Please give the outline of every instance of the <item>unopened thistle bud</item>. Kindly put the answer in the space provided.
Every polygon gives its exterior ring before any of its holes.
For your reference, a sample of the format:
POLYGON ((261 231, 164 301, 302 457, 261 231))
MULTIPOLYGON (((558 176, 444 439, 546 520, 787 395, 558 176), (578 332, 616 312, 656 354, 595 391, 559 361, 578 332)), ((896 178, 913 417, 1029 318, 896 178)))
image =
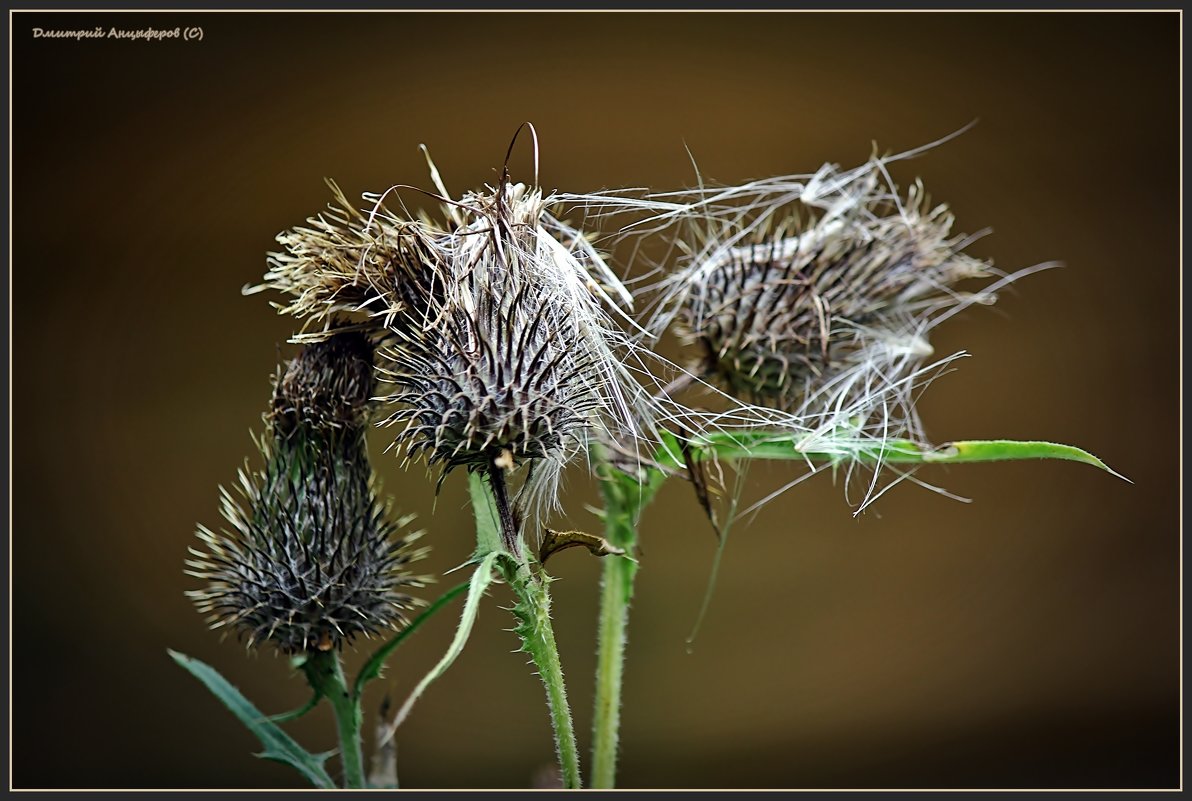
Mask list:
POLYGON ((405 533, 411 517, 394 518, 379 498, 365 447, 369 400, 373 393, 373 344, 360 332, 343 332, 307 346, 277 377, 266 434, 258 443, 265 465, 259 473, 240 472, 240 501, 223 489, 222 512, 230 527, 216 533, 200 525, 198 533, 205 550, 192 548, 187 573, 208 582, 208 587, 187 593, 215 627, 237 630, 251 646, 267 641, 286 653, 338 648, 358 635, 369 636, 398 627, 415 602, 405 589, 424 585, 424 580, 407 572, 408 563, 424 554, 409 547, 418 534, 405 533))

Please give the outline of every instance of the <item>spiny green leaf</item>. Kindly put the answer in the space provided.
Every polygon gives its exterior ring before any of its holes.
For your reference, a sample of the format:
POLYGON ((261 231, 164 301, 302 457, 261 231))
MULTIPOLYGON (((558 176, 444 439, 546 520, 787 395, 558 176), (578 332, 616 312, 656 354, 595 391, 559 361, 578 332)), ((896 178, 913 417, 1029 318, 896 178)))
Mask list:
POLYGON ((449 590, 441 596, 400 632, 379 648, 362 668, 357 677, 354 692, 359 697, 366 683, 380 676, 385 662, 394 649, 423 624, 468 588, 470 583, 464 582, 449 590))
POLYGON ((291 765, 304 775, 311 783, 320 788, 331 788, 335 785, 323 766, 329 754, 313 754, 307 751, 265 716, 234 687, 213 668, 202 662, 175 651, 167 650, 172 659, 203 683, 265 746, 265 750, 257 756, 291 765))

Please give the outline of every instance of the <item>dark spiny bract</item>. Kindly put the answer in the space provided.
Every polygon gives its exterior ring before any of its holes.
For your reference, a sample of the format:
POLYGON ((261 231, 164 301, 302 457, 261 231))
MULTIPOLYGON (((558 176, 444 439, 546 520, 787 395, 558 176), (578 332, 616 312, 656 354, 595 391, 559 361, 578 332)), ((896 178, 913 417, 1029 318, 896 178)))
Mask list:
POLYGON ((373 360, 374 348, 368 336, 358 332, 335 333, 327 340, 307 347, 299 357, 289 362, 276 381, 271 416, 275 432, 286 434, 300 428, 315 432, 337 429, 363 430, 368 424, 370 404, 376 383, 373 360))
POLYGON ((916 187, 902 213, 876 217, 871 207, 860 206, 854 214, 821 219, 796 236, 779 234, 757 244, 726 248, 690 269, 678 320, 682 337, 703 352, 697 370, 718 380, 730 391, 762 404, 792 411, 811 389, 852 370, 882 367, 871 346, 884 341, 896 352, 931 353, 923 336, 932 311, 955 304, 960 296, 951 287, 960 280, 989 275, 988 265, 959 252, 960 237, 949 239, 952 218, 943 205, 923 214, 916 187))
POLYGON ((222 489, 222 512, 230 527, 217 534, 200 525, 198 534, 206 550, 192 549, 188 573, 209 583, 206 588, 188 593, 213 626, 234 629, 253 646, 267 640, 286 653, 337 648, 361 634, 368 636, 399 627, 416 601, 404 592, 425 582, 407 572, 408 563, 422 555, 408 547, 417 535, 404 532, 411 518, 395 519, 379 500, 366 450, 367 406, 374 385, 371 342, 361 333, 336 333, 325 341, 309 345, 277 378, 267 434, 257 443, 266 464, 260 472, 240 471, 240 501, 222 489))
MULTIPOLYGON (((400 440, 405 441, 410 458, 424 454, 429 464, 441 464, 448 470, 462 465, 474 470, 488 467, 506 451, 514 462, 558 456, 591 422, 589 418, 601 405, 595 366, 584 354, 574 320, 564 310, 554 308, 550 299, 524 283, 502 289, 471 287, 476 303, 470 310, 457 305, 444 314, 438 326, 404 342, 392 354, 393 364, 384 374, 398 389, 388 400, 401 405, 391 422, 406 421, 400 440)), ((523 279, 507 276, 510 284, 523 279)))

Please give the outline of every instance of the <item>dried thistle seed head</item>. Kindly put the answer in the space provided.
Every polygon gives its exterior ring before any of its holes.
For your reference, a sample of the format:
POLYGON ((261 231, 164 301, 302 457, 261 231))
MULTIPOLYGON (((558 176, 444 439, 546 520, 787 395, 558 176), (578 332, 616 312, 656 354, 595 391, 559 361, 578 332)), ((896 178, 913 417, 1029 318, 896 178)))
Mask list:
POLYGON ((754 244, 725 248, 690 267, 678 312, 679 331, 689 345, 698 346, 702 358, 698 370, 721 381, 725 388, 754 402, 789 410, 837 377, 860 368, 881 368, 873 363, 875 342, 894 353, 926 356, 932 352, 924 336, 932 313, 955 305, 961 297, 952 287, 962 280, 992 275, 988 264, 959 252, 966 238, 950 236, 953 217, 942 204, 929 210, 917 184, 900 212, 865 203, 846 215, 820 218, 797 233, 771 235, 754 244))
POLYGON ((382 377, 394 389, 386 400, 396 407, 385 423, 404 426, 395 440, 409 459, 421 457, 447 471, 462 466, 475 471, 495 464, 530 464, 523 499, 534 513, 553 503, 558 472, 596 430, 615 431, 631 439, 650 424, 650 400, 625 366, 638 350, 606 309, 612 298, 630 298, 585 237, 550 213, 551 202, 540 190, 502 180, 496 188, 488 187, 443 205, 444 223, 422 222, 413 229, 424 241, 421 250, 436 254, 430 265, 444 294, 434 299, 418 325, 391 328, 390 346, 380 349, 382 377))
POLYGON ((430 298, 441 292, 429 267, 435 256, 420 249, 425 241, 408 230, 412 224, 403 222, 378 203, 373 213, 367 216, 353 206, 334 182, 328 181, 334 197, 325 212, 307 220, 308 225, 296 227, 278 235, 277 240, 284 250, 270 254, 263 284, 245 291, 254 292, 271 289, 293 297, 287 304, 273 304, 281 312, 303 319, 307 325, 328 321, 338 314, 364 312, 375 326, 399 326, 404 318, 426 307, 430 298))
POLYGON ((559 469, 582 448, 591 432, 606 432, 632 444, 652 426, 655 404, 630 373, 650 358, 647 350, 621 329, 633 300, 585 234, 562 219, 563 196, 508 182, 507 170, 497 185, 454 198, 427 157, 441 213, 397 216, 382 204, 396 186, 379 195, 364 195, 374 206, 366 214, 355 210, 337 189, 333 210, 279 236, 284 252, 272 254, 262 288, 274 289, 292 296, 280 309, 322 329, 302 332, 295 341, 316 341, 331 334, 328 323, 337 313, 367 313, 357 325, 377 336, 382 373, 391 386, 389 424, 404 426, 394 442, 411 458, 422 457, 447 469, 463 465, 473 470, 500 461, 506 471, 531 461, 520 500, 537 512, 553 502, 559 469))
POLYGON ((592 384, 602 379, 569 353, 566 343, 579 339, 573 319, 555 314, 548 303, 520 291, 503 303, 500 297, 482 292, 473 313, 456 307, 423 340, 408 342, 388 354, 395 364, 384 373, 398 390, 387 399, 402 406, 389 420, 407 422, 401 437, 410 457, 424 455, 430 464, 482 470, 500 458, 510 467, 527 460, 547 458, 561 454, 590 424, 602 401, 592 384))
POLYGON ((192 548, 187 573, 208 583, 205 588, 187 593, 213 626, 237 631, 252 646, 268 641, 284 652, 337 649, 358 635, 368 636, 400 626, 407 611, 417 603, 406 591, 424 585, 425 579, 408 573, 408 564, 424 554, 410 546, 419 535, 407 531, 411 517, 396 518, 380 500, 367 455, 361 408, 372 382, 372 351, 360 334, 338 333, 326 341, 309 345, 286 369, 276 386, 268 433, 257 443, 265 464, 261 472, 240 471, 239 500, 222 488, 222 514, 229 525, 218 533, 200 525, 198 533, 203 548, 192 548))
MULTIPOLYGON (((695 363, 664 386, 660 394, 672 396, 661 416, 695 437, 705 433, 748 432, 828 460, 809 463, 809 472, 843 464, 847 483, 859 467, 873 472, 858 512, 885 490, 876 484, 889 440, 905 437, 926 442, 915 405, 920 390, 964 352, 929 361, 931 330, 969 305, 994 303, 996 291, 1023 276, 1054 265, 1043 264, 1006 275, 961 251, 977 237, 952 236, 953 217, 945 206, 931 207, 917 182, 904 199, 888 172, 889 164, 919 155, 946 139, 896 155, 876 157, 848 171, 828 163, 812 174, 779 176, 722 187, 702 179, 697 189, 659 192, 628 190, 562 197, 619 224, 618 239, 655 238, 671 246, 652 266, 667 277, 640 292, 654 295, 647 329, 656 337, 672 329, 699 353, 695 363), (684 388, 697 383, 717 396, 721 409, 687 407, 678 396, 684 388), (973 292, 959 292, 955 286, 966 278, 997 277, 973 292)), ((894 467, 895 483, 910 475, 894 467)))
POLYGON ((962 251, 975 238, 952 234, 953 217, 945 205, 931 206, 917 181, 904 197, 886 169, 890 163, 922 153, 922 148, 893 156, 877 157, 849 171, 828 163, 814 174, 782 176, 722 188, 703 184, 698 191, 603 198, 614 214, 647 214, 624 229, 659 233, 682 225, 684 234, 672 237, 681 254, 678 268, 653 289, 660 291, 649 329, 658 334, 673 327, 699 353, 691 371, 725 399, 728 408, 714 411, 676 407, 671 416, 690 432, 745 431, 792 444, 796 451, 824 457, 787 488, 824 466, 843 465, 846 488, 854 477, 868 473, 858 513, 891 486, 912 476, 885 461, 887 443, 904 438, 926 442, 916 405, 920 391, 964 352, 931 360, 930 331, 969 305, 994 303, 996 291, 1024 275, 1053 265, 1044 264, 1007 275, 962 251), (956 288, 966 279, 997 277, 971 293, 956 288), (889 466, 894 479, 880 487, 877 478, 889 466))

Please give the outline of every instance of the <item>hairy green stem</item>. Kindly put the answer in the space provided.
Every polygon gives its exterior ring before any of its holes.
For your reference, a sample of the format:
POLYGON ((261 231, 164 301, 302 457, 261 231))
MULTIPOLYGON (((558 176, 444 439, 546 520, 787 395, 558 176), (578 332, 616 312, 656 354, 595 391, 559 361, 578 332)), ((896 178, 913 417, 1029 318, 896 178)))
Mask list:
POLYGON ((344 787, 349 788, 362 788, 366 786, 364 775, 361 733, 362 715, 359 697, 350 689, 343 672, 339 656, 335 651, 312 653, 303 665, 303 669, 312 688, 324 695, 331 703, 336 721, 340 745, 340 754, 344 775, 344 787))
POLYGON ((601 603, 598 637, 598 656, 593 741, 592 787, 602 789, 615 788, 616 763, 619 736, 622 675, 629 605, 632 595, 637 565, 624 557, 608 557, 603 569, 601 603))
POLYGON ((525 555, 521 534, 509 507, 503 470, 495 467, 488 471, 487 482, 475 473, 471 478, 471 494, 477 526, 477 559, 498 552, 497 568, 518 599, 513 609, 517 621, 516 632, 522 640, 523 650, 529 654, 544 685, 564 787, 570 790, 582 787, 575 734, 567 699, 564 679, 550 617, 549 576, 543 571, 533 572, 525 555))
POLYGON ((628 477, 606 462, 599 462, 598 472, 604 504, 605 535, 611 544, 623 549, 627 556, 606 556, 602 573, 601 601, 598 624, 598 643, 594 717, 592 787, 606 789, 615 787, 619 738, 623 667, 627 635, 628 617, 638 565, 634 557, 638 542, 637 519, 641 510, 649 503, 665 477, 659 472, 650 470, 644 481, 628 477))
POLYGON ((577 744, 560 661, 550 617, 549 577, 544 574, 535 577, 526 564, 516 566, 506 563, 505 578, 520 599, 514 609, 519 621, 517 632, 522 639, 524 649, 531 657, 545 688, 564 788, 577 789, 582 787, 577 744))

